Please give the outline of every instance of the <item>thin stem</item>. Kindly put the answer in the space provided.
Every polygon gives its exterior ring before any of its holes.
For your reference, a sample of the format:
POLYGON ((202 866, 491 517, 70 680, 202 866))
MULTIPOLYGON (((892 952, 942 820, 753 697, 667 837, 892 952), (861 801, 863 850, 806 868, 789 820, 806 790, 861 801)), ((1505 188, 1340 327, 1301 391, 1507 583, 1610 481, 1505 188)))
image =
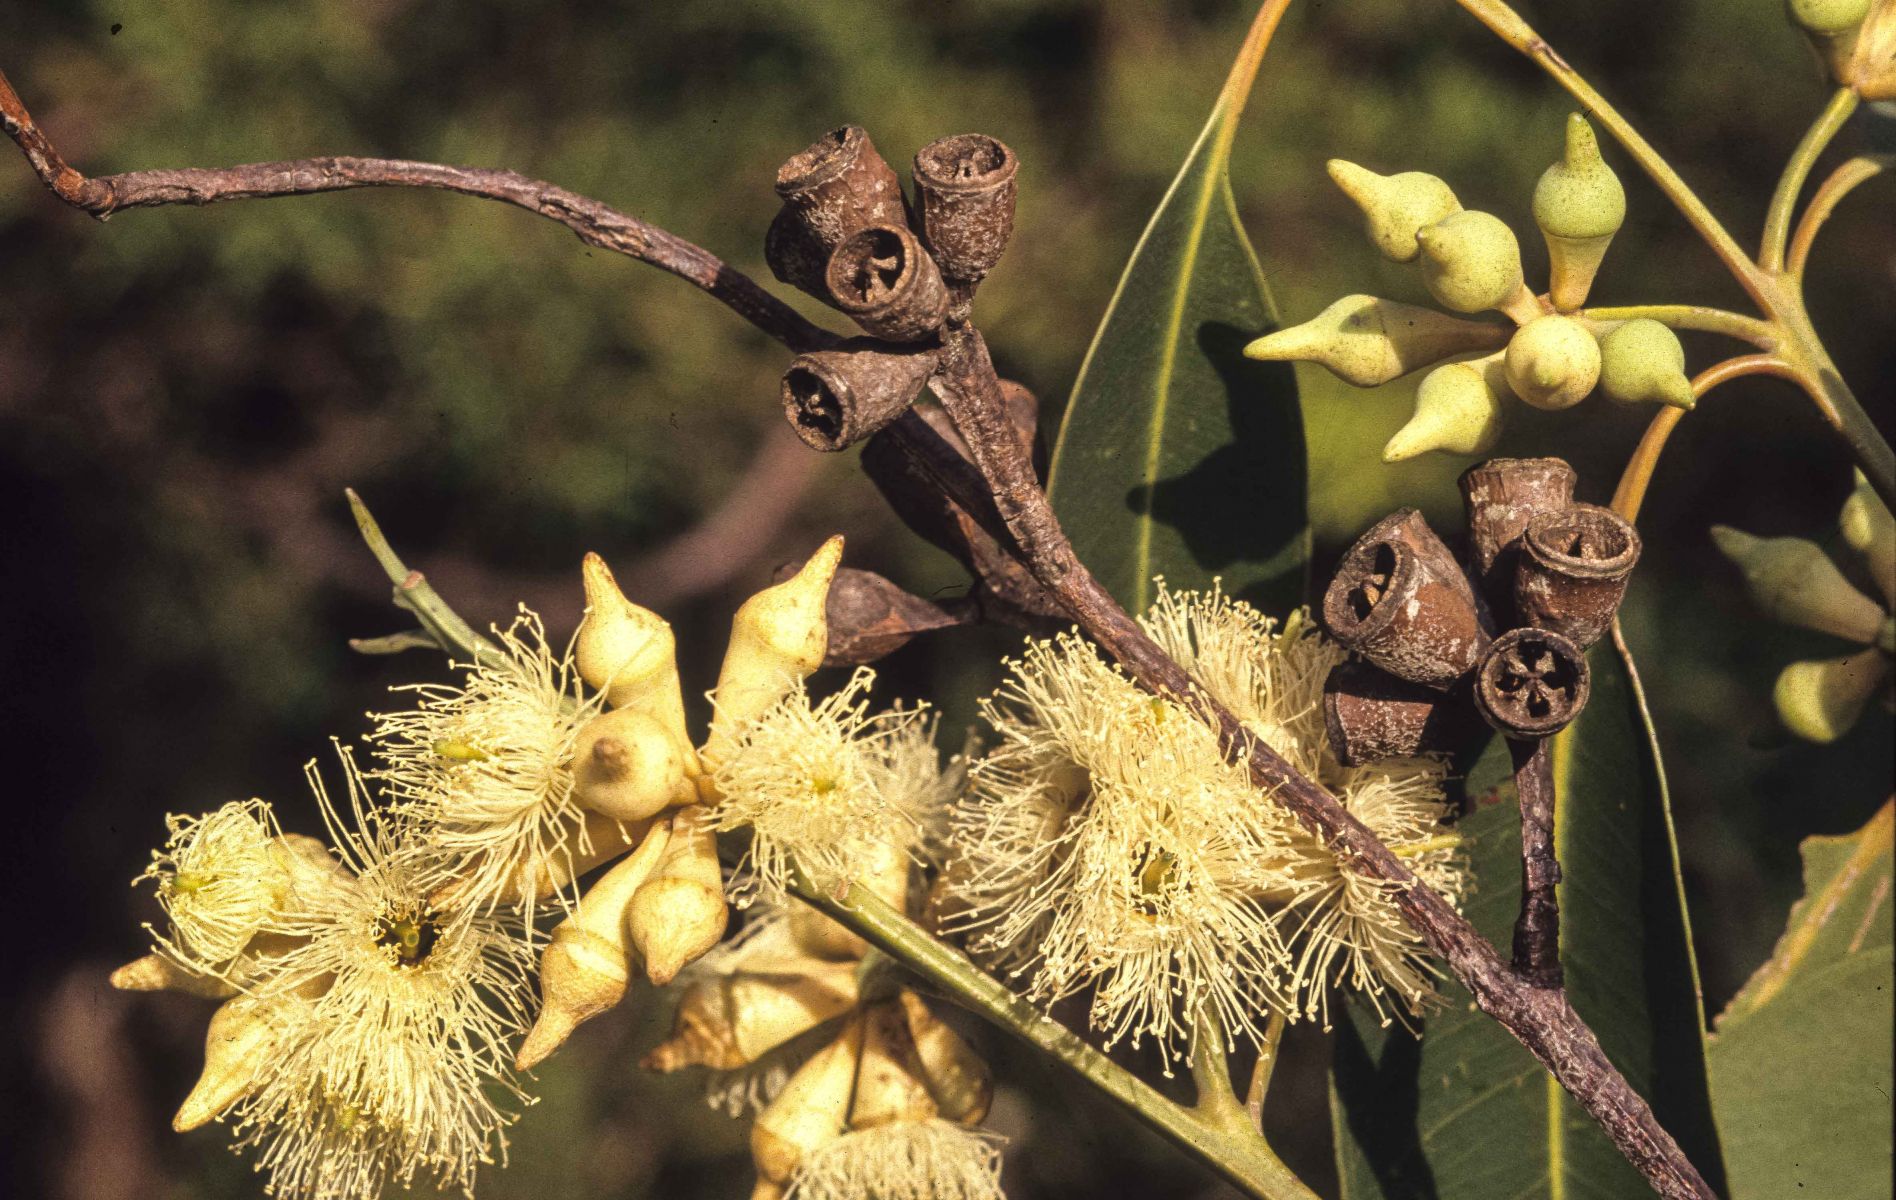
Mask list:
POLYGON ((1777 327, 1762 319, 1711 307, 1685 304, 1582 307, 1575 315, 1594 322, 1607 323, 1628 321, 1641 318, 1654 320, 1671 328, 1719 334, 1749 343, 1763 350, 1773 350, 1781 337, 1777 327))
POLYGON ((1808 130, 1784 167, 1769 206, 1757 262, 1764 271, 1776 273, 1785 268, 1785 252, 1797 199, 1818 158, 1857 107, 1859 100, 1855 90, 1840 87, 1808 130))
POLYGON ((1700 198, 1623 116, 1561 57, 1519 14, 1500 0, 1456 0, 1459 5, 1515 49, 1539 65, 1614 136, 1695 229, 1748 293, 1762 306, 1767 305, 1758 268, 1700 198))
POLYGON ((1514 777, 1521 815, 1522 841, 1521 907, 1513 934, 1513 967, 1528 983, 1541 988, 1560 988, 1564 976, 1559 949, 1560 918, 1557 887, 1562 877, 1554 843, 1556 793, 1548 738, 1508 743, 1514 764, 1514 777))
POLYGON ((1193 1110, 1206 1124, 1231 1130, 1240 1135, 1258 1136, 1234 1090, 1227 1052, 1222 1035, 1206 1015, 1201 1013, 1194 1019, 1191 1066, 1195 1092, 1193 1110))
POLYGON ((346 494, 362 536, 394 587, 394 604, 414 614, 428 636, 443 651, 470 664, 500 655, 498 647, 477 632, 442 600, 420 571, 409 569, 394 550, 366 505, 352 488, 346 494))
POLYGON ((899 962, 956 1002, 1066 1065, 1080 1077, 1185 1150, 1209 1164, 1234 1185, 1260 1200, 1317 1200, 1317 1196, 1278 1161, 1254 1129, 1231 1127, 1221 1120, 1209 1120, 1198 1110, 1177 1105, 979 968, 958 951, 941 942, 864 887, 846 885, 836 890, 815 887, 799 873, 791 881, 792 892, 899 962))
MULTIPOLYGON (((1651 479, 1671 434, 1687 410, 1664 405, 1654 417, 1623 471, 1610 507, 1629 522, 1636 522, 1651 479)), ((1786 363, 1770 355, 1751 355, 1726 360, 1700 373, 1692 382, 1695 399, 1700 399, 1720 384, 1749 375, 1770 374, 1795 381, 1796 375, 1786 363)))
POLYGON ((1798 224, 1790 245, 1785 271, 1798 285, 1801 293, 1802 279, 1815 238, 1836 208, 1856 187, 1890 168, 1896 157, 1888 155, 1866 155, 1853 158, 1841 164, 1819 185, 1798 224))
POLYGON ((1268 1022, 1258 1049, 1258 1054, 1246 1092, 1245 1108, 1251 1122, 1261 1133, 1264 1125, 1264 1109, 1269 1087, 1278 1059, 1278 1052, 1287 1023, 1285 1016, 1274 1009, 1269 1015, 1268 1022))

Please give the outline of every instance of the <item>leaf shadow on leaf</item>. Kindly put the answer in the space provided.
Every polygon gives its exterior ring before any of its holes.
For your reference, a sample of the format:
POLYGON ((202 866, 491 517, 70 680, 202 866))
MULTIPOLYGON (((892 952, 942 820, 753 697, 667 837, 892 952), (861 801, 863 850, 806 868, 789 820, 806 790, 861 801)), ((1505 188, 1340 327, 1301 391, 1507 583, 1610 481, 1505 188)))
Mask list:
POLYGON ((1199 351, 1217 372, 1224 390, 1232 437, 1181 474, 1127 491, 1127 509, 1174 529, 1206 577, 1241 563, 1280 564, 1237 595, 1267 612, 1281 613, 1303 599, 1308 529, 1302 507, 1271 503, 1273 497, 1305 495, 1309 465, 1301 452, 1286 460, 1280 449, 1287 443, 1302 446, 1303 432, 1294 374, 1288 364, 1258 362, 1243 357, 1242 347, 1266 330, 1245 331, 1223 322, 1206 321, 1194 331, 1199 351))
POLYGON ((1349 1076, 1352 1093, 1371 1099, 1337 1111, 1348 1118, 1357 1145, 1362 1148, 1383 1188, 1383 1200, 1441 1200, 1419 1136, 1419 1078, 1422 1042, 1399 1031, 1385 1038, 1375 1059, 1354 1023, 1346 1019, 1336 1024, 1333 1068, 1339 1076, 1349 1076))

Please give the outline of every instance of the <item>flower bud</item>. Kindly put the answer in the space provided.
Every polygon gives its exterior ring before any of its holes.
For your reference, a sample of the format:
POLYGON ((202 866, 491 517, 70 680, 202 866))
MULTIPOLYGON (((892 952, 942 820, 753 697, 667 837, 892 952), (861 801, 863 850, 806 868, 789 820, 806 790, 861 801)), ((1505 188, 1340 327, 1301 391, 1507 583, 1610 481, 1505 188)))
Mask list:
POLYGON ((943 1117, 968 1126, 985 1118, 993 1098, 992 1074, 986 1062, 951 1028, 934 1015, 922 998, 906 988, 897 996, 907 1020, 909 1033, 930 1094, 943 1117))
POLYGON ((1421 252, 1424 281, 1432 295, 1447 308, 1466 313, 1503 308, 1517 310, 1522 299, 1533 305, 1532 297, 1526 293, 1518 241, 1506 224, 1493 214, 1477 211, 1461 211, 1420 229, 1415 235, 1421 252))
POLYGON ((861 1019, 852 1019, 838 1037, 793 1074, 780 1094, 757 1115, 750 1142, 758 1175, 770 1183, 786 1184, 809 1155, 841 1137, 847 1127, 847 1117, 863 1048, 864 1032, 861 1019))
POLYGON ((117 990, 144 992, 153 991, 172 991, 221 1000, 235 995, 238 989, 228 981, 218 976, 192 971, 165 955, 154 953, 143 956, 114 970, 109 978, 110 985, 117 990))
POLYGON ((1688 410, 1696 404, 1695 395, 1685 371, 1684 350, 1673 330, 1654 320, 1639 317, 1614 327, 1600 339, 1600 388, 1609 399, 1628 404, 1647 402, 1664 403, 1688 410))
POLYGON ((1817 544, 1795 537, 1759 538, 1727 526, 1713 526, 1711 533, 1720 551, 1743 571, 1749 595, 1760 610, 1776 621, 1833 635, 1861 644, 1873 644, 1884 617, 1883 609, 1853 586, 1817 544))
POLYGON ((1610 509, 1588 504, 1575 504, 1561 511, 1538 514, 1527 524, 1514 587, 1515 607, 1522 624, 1562 633, 1583 650, 1597 642, 1610 629, 1643 546, 1635 527, 1610 509))
POLYGON ((1557 311, 1568 312, 1583 304, 1609 244, 1625 220, 1626 204, 1623 185, 1601 156, 1594 131, 1585 118, 1576 112, 1568 118, 1564 158, 1547 169, 1537 183, 1533 199, 1533 215, 1546 240, 1550 258, 1550 296, 1557 311))
POLYGON ((1860 471, 1855 474, 1856 486, 1840 513, 1839 524, 1843 538, 1861 557, 1872 578, 1889 606, 1896 607, 1896 521, 1860 471))
POLYGON ((1788 0, 1787 11, 1794 22, 1811 33, 1829 37, 1848 32, 1861 24, 1867 16, 1872 5, 1872 0, 1788 0))
POLYGON ((915 342, 932 336, 943 325, 949 301, 948 290, 935 263, 905 224, 877 224, 860 229, 835 248, 824 269, 827 298, 871 336, 893 342, 915 342))
POLYGON ((1416 509, 1407 508, 1390 515, 1366 532, 1346 553, 1323 598, 1322 617, 1326 629, 1339 642, 1399 678, 1445 690, 1466 676, 1475 666, 1490 636, 1482 610, 1459 564, 1416 509))
POLYGON ((1382 458, 1387 464, 1404 461, 1435 450, 1458 454, 1481 454, 1493 446, 1505 424, 1501 393, 1504 371, 1499 353, 1486 358, 1444 365, 1428 373, 1417 388, 1414 416, 1386 444, 1382 458))
POLYGON ((605 692, 613 708, 633 708, 653 716, 681 745, 690 746, 675 655, 675 638, 668 623, 653 612, 629 601, 620 589, 609 567, 599 555, 588 553, 582 565, 587 608, 576 635, 574 653, 581 677, 589 686, 605 692))
POLYGON ((1790 731, 1805 740, 1827 744, 1845 735, 1856 722, 1870 698, 1890 685, 1892 657, 1880 649, 1869 648, 1842 659, 1796 662, 1783 669, 1774 688, 1774 700, 1781 719, 1790 731))
POLYGON ((1012 233, 1016 198, 1018 159, 1006 144, 982 134, 965 134, 936 139, 916 154, 913 166, 919 222, 930 249, 943 274, 952 281, 979 282, 999 261, 1012 233))
POLYGON ((1437 177, 1421 172, 1408 172, 1385 177, 1342 159, 1330 159, 1326 168, 1335 184, 1363 211, 1367 236, 1386 257, 1397 262, 1409 262, 1417 256, 1417 231, 1463 210, 1449 186, 1437 177))
POLYGON ((1526 740, 1551 736, 1570 724, 1584 708, 1590 694, 1590 672, 1584 652, 1569 639, 1553 631, 1522 627, 1505 632, 1486 649, 1476 670, 1474 692, 1477 710, 1493 728, 1510 738, 1526 740))
POLYGON ((173 1128, 180 1133, 200 1128, 257 1088, 271 1069, 273 1052, 281 1039, 284 1027, 283 1013, 271 1011, 271 1006, 246 995, 228 1000, 213 1013, 206 1033, 204 1063, 200 1076, 174 1117, 173 1128))
POLYGON ((715 946, 724 933, 728 920, 715 834, 699 805, 684 809, 673 818, 671 840, 655 872, 638 889, 625 916, 628 931, 645 964, 646 974, 655 985, 668 984, 679 971, 715 946))
POLYGON ((1601 356, 1598 341, 1581 323, 1565 316, 1549 315, 1532 320, 1518 330, 1508 344, 1504 356, 1506 378, 1518 398, 1533 407, 1550 411, 1571 407, 1587 397, 1599 379, 1601 356))
POLYGON ((596 716, 581 729, 573 745, 574 798, 584 808, 620 821, 636 821, 656 815, 667 807, 693 802, 698 796, 684 766, 688 750, 649 714, 633 709, 613 709, 596 716))
POLYGON ((843 539, 839 534, 825 542, 794 576, 751 597, 737 612, 713 698, 715 710, 703 756, 712 765, 726 758, 747 725, 761 715, 822 664, 827 644, 827 593, 841 559, 843 539))
POLYGON ((1491 350, 1503 345, 1508 334, 1502 326, 1467 321, 1431 310, 1364 295, 1350 295, 1338 300, 1308 322, 1258 338, 1245 347, 1246 357, 1268 361, 1310 361, 1320 364, 1345 381, 1359 387, 1378 387, 1414 370, 1462 353, 1491 350))
POLYGON ((699 1064, 715 1070, 730 1070, 753 1063, 768 1052, 854 1007, 859 994, 855 962, 828 963, 811 961, 772 969, 699 979, 683 992, 675 1017, 672 1035, 641 1063, 646 1069, 668 1072, 699 1064))
POLYGON ((1863 101, 1873 103, 1896 100, 1896 0, 1872 0, 1870 12, 1852 34, 1840 35, 1832 41, 1829 56, 1840 81, 1853 89, 1863 101), (1841 56, 1847 48, 1847 59, 1841 56))
POLYGON ((923 1080, 904 1009, 893 1000, 873 1005, 866 1010, 863 1050, 849 1117, 850 1128, 860 1130, 898 1122, 929 1120, 937 1115, 937 1108, 923 1080))
POLYGON ((555 927, 540 964, 541 1013, 517 1052, 515 1067, 524 1071, 538 1064, 565 1042, 580 1023, 611 1009, 623 999, 629 981, 631 952, 627 944, 626 910, 636 892, 654 870, 668 847, 669 828, 663 823, 654 825, 637 849, 612 867, 581 897, 572 915, 555 927))

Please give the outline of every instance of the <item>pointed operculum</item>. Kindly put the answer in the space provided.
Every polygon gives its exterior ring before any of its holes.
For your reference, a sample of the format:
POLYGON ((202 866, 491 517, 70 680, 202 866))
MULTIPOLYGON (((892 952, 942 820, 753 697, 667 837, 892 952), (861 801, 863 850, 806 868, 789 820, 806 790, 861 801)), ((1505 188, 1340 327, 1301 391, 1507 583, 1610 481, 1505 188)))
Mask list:
POLYGON ((1710 532, 1719 550, 1743 572, 1751 598, 1772 620, 1828 634, 1867 646, 1874 641, 1884 620, 1884 611, 1874 600, 1857 590, 1820 546, 1806 539, 1793 537, 1760 538, 1730 527, 1714 525, 1710 532))
POLYGON ((172 991, 221 1000, 235 995, 238 989, 224 978, 188 970, 163 954, 151 953, 115 969, 109 977, 110 985, 120 991, 172 991))
POLYGON ((1792 732, 1809 741, 1824 743, 1835 741, 1853 727, 1871 698, 1890 686, 1891 657, 1874 646, 1842 659, 1796 662, 1785 668, 1775 684, 1774 699, 1782 720, 1792 732))
POLYGON ((1504 420, 1501 395, 1501 355, 1438 367, 1424 378, 1418 388, 1415 411, 1410 421, 1392 437, 1384 449, 1383 460, 1389 463, 1404 461, 1434 450, 1471 456, 1487 451, 1499 436, 1504 420))
POLYGON ((1602 157, 1594 131, 1584 117, 1576 113, 1569 116, 1563 158, 1543 172, 1533 195, 1533 215, 1545 238, 1550 253, 1550 297, 1556 309, 1565 313, 1582 306, 1608 247, 1625 219, 1626 203, 1623 185, 1602 157))
POLYGON ((633 708, 621 708, 598 714, 583 727, 573 745, 574 796, 582 807, 620 821, 635 821, 654 816, 666 808, 695 801, 697 793, 686 769, 686 757, 691 751, 650 714, 633 708))
POLYGON ((993 1088, 991 1071, 986 1062, 953 1030, 933 1014, 921 997, 904 988, 899 996, 925 1083, 942 1116, 963 1125, 974 1125, 984 1119, 992 1102, 993 1088))
POLYGON ((725 1071, 752 1063, 772 1049, 851 1009, 858 995, 855 964, 811 962, 794 973, 784 970, 701 979, 687 988, 678 1005, 672 1035, 643 1060, 645 1068, 668 1073, 694 1064, 725 1071))
POLYGON ((587 607, 575 640, 575 657, 581 677, 589 686, 604 691, 613 707, 639 710, 654 718, 683 745, 689 745, 672 629, 659 615, 630 601, 620 589, 609 567, 598 554, 587 554, 582 570, 587 607))
POLYGON ((1620 403, 1662 403, 1688 410, 1696 404, 1692 383, 1685 373, 1685 352, 1675 332, 1652 319, 1638 318, 1616 325, 1600 338, 1601 359, 1600 390, 1610 399, 1620 403))
POLYGON ((1508 331, 1497 325, 1464 320, 1429 309, 1358 294, 1343 297, 1308 322, 1261 337, 1244 348, 1248 358, 1270 361, 1311 361, 1356 387, 1375 387, 1458 354, 1497 348, 1507 341, 1508 331))
POLYGON ((892 1001, 872 1005, 864 1014, 865 1028, 863 1050, 849 1116, 851 1129, 865 1129, 893 1123, 928 1120, 939 1113, 921 1076, 922 1072, 901 1006, 892 1001))
POLYGON ((1896 519, 1859 470, 1855 476, 1855 487, 1840 513, 1839 526, 1845 541, 1860 555, 1889 608, 1896 609, 1896 519))
POLYGON ((737 612, 714 696, 715 712, 703 756, 709 764, 722 762, 748 723, 760 716, 821 665, 827 648, 827 596, 842 555, 843 539, 839 534, 825 542, 793 577, 751 596, 737 612))
POLYGON ((1326 166, 1332 180, 1363 212, 1367 235, 1382 254, 1396 262, 1414 261, 1418 252, 1416 237, 1418 230, 1462 210, 1450 187, 1438 177, 1421 172, 1407 172, 1385 177, 1346 160, 1332 158, 1326 166))
POLYGON ((542 958, 540 971, 541 1013, 517 1052, 516 1066, 523 1070, 536 1066, 567 1040, 579 1024, 616 1006, 623 997, 629 982, 631 953, 624 930, 624 914, 635 892, 656 867, 669 842, 669 829, 661 822, 653 827, 639 847, 600 878, 580 899, 572 915, 555 928, 542 958))
POLYGON ((1519 323, 1531 318, 1537 305, 1525 287, 1518 241, 1510 228, 1494 214, 1471 210, 1457 212, 1417 232, 1425 286, 1440 303, 1457 312, 1472 313, 1493 309, 1507 310, 1519 323))
POLYGON ((224 1002, 211 1017, 205 1043, 205 1059, 202 1074, 175 1115, 172 1125, 177 1132, 186 1132, 208 1123, 261 1085, 282 1034, 282 1026, 265 1007, 244 995, 224 1002))
POLYGON ((782 1092, 759 1114, 752 1131, 751 1146, 756 1167, 762 1179, 779 1184, 787 1183, 807 1157, 841 1136, 846 1130, 850 1103, 863 1048, 864 1032, 861 1020, 850 1020, 838 1038, 816 1054, 790 1077, 782 1092))
POLYGON ((657 868, 635 893, 626 912, 626 928, 644 963, 648 978, 656 985, 668 984, 682 969, 710 950, 723 936, 728 920, 714 831, 703 817, 701 807, 684 808, 672 819, 673 838, 657 868))

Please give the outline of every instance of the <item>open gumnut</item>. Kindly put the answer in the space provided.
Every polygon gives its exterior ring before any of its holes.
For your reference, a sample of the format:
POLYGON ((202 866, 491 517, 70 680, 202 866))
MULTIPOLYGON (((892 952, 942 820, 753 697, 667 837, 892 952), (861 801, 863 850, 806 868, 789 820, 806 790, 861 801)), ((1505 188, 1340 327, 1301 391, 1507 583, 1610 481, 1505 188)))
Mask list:
POLYGON ((1547 738, 1565 728, 1583 709, 1590 693, 1590 673, 1583 651, 1567 637, 1549 630, 1518 628, 1502 635, 1489 646, 1478 668, 1474 688, 1477 709, 1489 724, 1508 737, 1519 739, 1547 738))
POLYGON ((825 300, 824 267, 837 246, 858 230, 873 224, 906 224, 905 201, 898 176, 880 155, 865 130, 853 125, 833 130, 785 162, 778 171, 775 187, 785 204, 766 235, 765 257, 777 278, 825 300))
POLYGON ((1324 688, 1324 709, 1327 735, 1336 758, 1343 766, 1358 766, 1395 758, 1456 751, 1473 722, 1464 698, 1396 678, 1366 662, 1352 659, 1331 669, 1324 688))
POLYGON ((1403 509, 1376 524, 1347 552, 1326 593, 1322 613, 1325 626, 1336 640, 1396 677, 1442 690, 1452 686, 1472 670, 1492 635, 1471 586, 1454 557, 1415 509, 1403 509))
POLYGON ((938 139, 922 149, 915 157, 913 175, 917 189, 920 228, 943 274, 952 281, 970 283, 980 281, 999 261, 1012 234, 1017 188, 1017 156, 1002 142, 982 134, 964 134, 938 139))
POLYGON ((937 364, 937 355, 929 351, 896 352, 866 339, 858 339, 837 349, 806 353, 792 362, 782 378, 780 393, 787 420, 802 441, 820 451, 838 451, 876 432, 901 415, 920 396, 937 364))
POLYGON ((830 302, 851 317, 865 332, 888 341, 913 342, 932 336, 940 327, 947 311, 949 295, 936 265, 907 226, 880 224, 862 228, 843 241, 830 256, 825 272, 825 292, 830 302))
POLYGON ((1495 458, 1471 467, 1459 478, 1466 512, 1472 570, 1487 599, 1504 618, 1514 580, 1514 560, 1528 523, 1539 514, 1564 510, 1571 505, 1576 477, 1570 465, 1557 458, 1495 458))
POLYGON ((1623 598, 1630 575, 1641 553, 1641 540, 1635 528, 1611 509, 1578 503, 1562 511, 1538 514, 1528 525, 1516 566, 1515 602, 1521 621, 1534 627, 1560 632, 1584 650, 1606 634, 1623 598))

